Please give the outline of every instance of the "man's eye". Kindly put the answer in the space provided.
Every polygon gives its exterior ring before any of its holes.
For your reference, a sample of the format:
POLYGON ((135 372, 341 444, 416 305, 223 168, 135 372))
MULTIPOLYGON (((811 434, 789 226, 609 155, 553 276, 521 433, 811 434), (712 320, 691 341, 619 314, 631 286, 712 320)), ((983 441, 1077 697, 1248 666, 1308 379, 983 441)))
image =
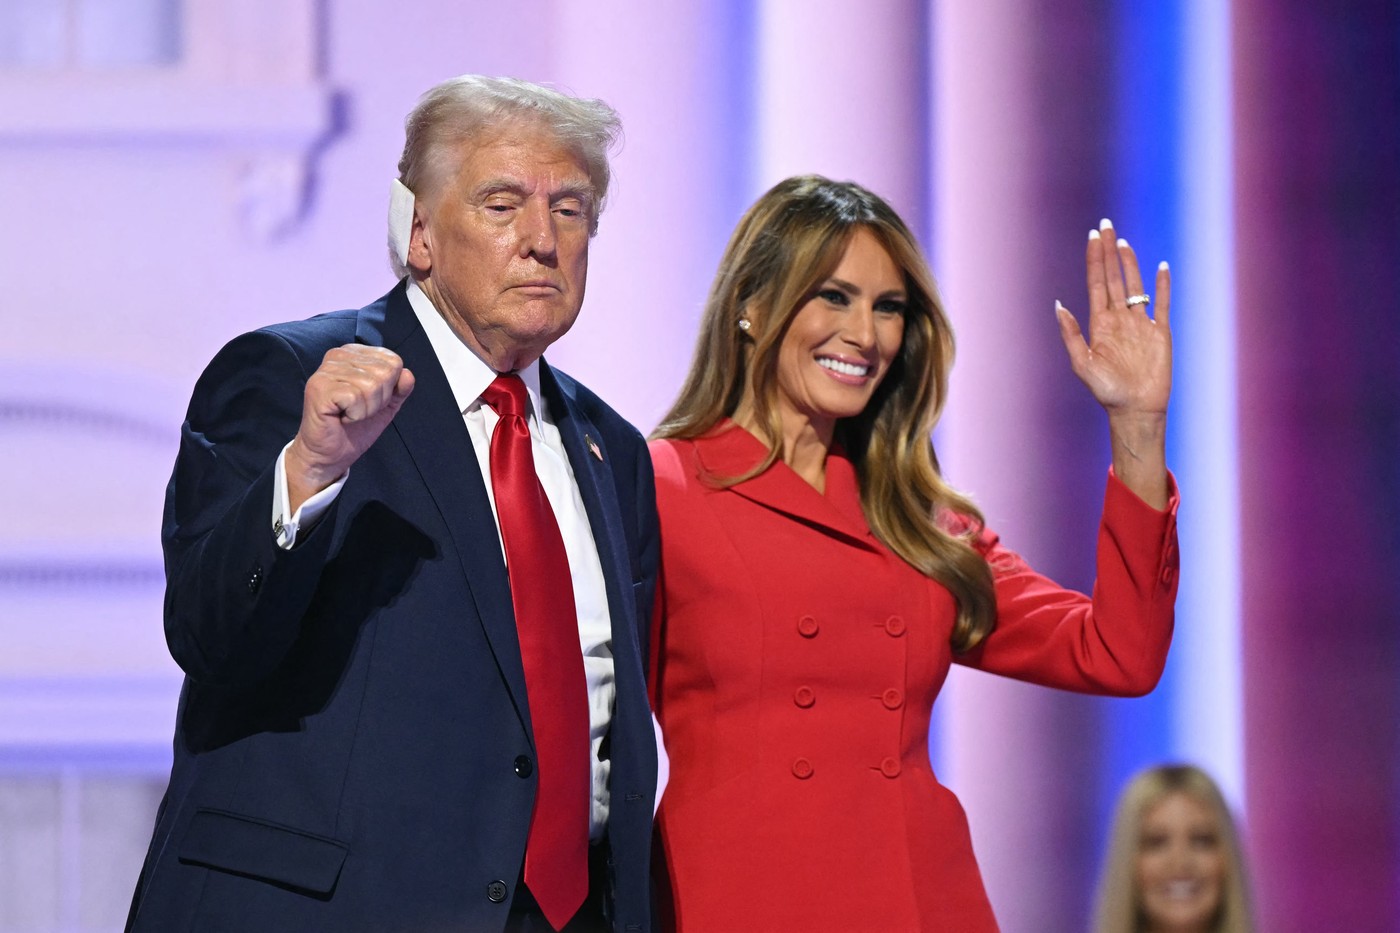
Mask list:
POLYGON ((563 216, 571 218, 581 216, 582 212, 579 208, 559 207, 554 210, 563 216))
POLYGON ((508 212, 511 208, 511 205, 499 203, 493 203, 491 204, 487 204, 485 209, 489 212, 500 214, 508 212))

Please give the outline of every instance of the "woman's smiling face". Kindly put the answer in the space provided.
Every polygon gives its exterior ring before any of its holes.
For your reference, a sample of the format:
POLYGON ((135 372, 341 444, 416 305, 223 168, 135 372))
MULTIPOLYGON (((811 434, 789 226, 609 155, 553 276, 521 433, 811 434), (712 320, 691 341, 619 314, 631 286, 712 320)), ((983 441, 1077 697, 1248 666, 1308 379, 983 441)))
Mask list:
POLYGON ((862 413, 899 352, 903 339, 907 295, 904 276, 879 240, 868 230, 860 227, 852 236, 837 267, 795 315, 780 346, 777 370, 777 403, 785 424, 792 418, 804 419, 828 439, 837 420, 862 413))
POLYGON ((1226 861, 1220 825, 1211 807, 1188 794, 1176 791, 1167 794, 1144 812, 1137 856, 1136 879, 1140 910, 1147 922, 1146 929, 1155 933, 1203 933, 1210 930, 1221 905, 1225 881, 1226 861))

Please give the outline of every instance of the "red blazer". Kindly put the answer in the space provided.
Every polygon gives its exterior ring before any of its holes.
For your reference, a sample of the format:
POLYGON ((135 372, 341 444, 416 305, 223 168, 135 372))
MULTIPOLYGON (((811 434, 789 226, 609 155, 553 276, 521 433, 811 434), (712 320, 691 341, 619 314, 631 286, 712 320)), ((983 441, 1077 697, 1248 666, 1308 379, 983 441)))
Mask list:
POLYGON ((670 758, 670 777, 658 818, 678 929, 685 931, 749 930, 860 931, 944 930, 971 933, 997 928, 977 867, 962 806, 932 773, 927 747, 931 707, 953 661, 1047 686, 1098 694, 1141 695, 1160 678, 1170 640, 1177 580, 1176 491, 1166 512, 1153 511, 1110 474, 1099 541, 1094 597, 1068 591, 1034 572, 987 531, 978 543, 994 570, 997 627, 975 652, 954 658, 949 645, 956 607, 951 594, 892 554, 870 531, 861 511, 853 466, 838 454, 828 459, 825 495, 818 492, 780 462, 752 480, 720 490, 703 477, 740 475, 766 455, 763 445, 745 430, 732 428, 695 441, 652 441, 662 533, 662 572, 653 638, 652 691, 670 758))

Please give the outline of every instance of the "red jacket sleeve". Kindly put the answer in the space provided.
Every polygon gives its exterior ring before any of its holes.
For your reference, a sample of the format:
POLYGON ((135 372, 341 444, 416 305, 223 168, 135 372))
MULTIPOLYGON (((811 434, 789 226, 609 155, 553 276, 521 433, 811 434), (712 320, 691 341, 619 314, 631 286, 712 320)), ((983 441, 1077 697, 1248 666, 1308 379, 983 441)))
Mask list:
POLYGON ((1085 693, 1138 696, 1151 692, 1162 674, 1173 629, 1179 566, 1176 523, 1179 495, 1173 477, 1167 509, 1158 512, 1137 497, 1110 470, 1097 544, 1096 577, 1092 597, 1064 588, 1031 569, 1021 557, 1003 546, 994 532, 984 531, 977 543, 993 569, 997 615, 994 629, 977 648, 954 659, 959 663, 1028 682, 1085 693))

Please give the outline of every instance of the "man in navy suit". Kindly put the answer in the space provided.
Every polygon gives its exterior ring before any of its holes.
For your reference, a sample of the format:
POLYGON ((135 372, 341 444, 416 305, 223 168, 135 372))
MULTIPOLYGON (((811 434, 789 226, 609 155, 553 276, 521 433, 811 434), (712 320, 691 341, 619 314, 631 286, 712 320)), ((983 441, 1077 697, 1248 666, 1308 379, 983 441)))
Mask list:
POLYGON ((176 727, 173 770, 127 924, 132 931, 486 931, 651 929, 648 874, 657 753, 642 667, 659 551, 651 466, 641 435, 594 395, 540 358, 573 325, 583 301, 588 249, 609 181, 607 154, 619 127, 610 107, 516 80, 463 76, 430 90, 410 115, 390 226, 399 285, 368 307, 264 328, 231 341, 213 360, 195 387, 167 495, 163 531, 167 576, 165 627, 171 653, 186 673, 176 727), (499 408, 482 400, 504 375, 526 401, 519 437, 557 523, 568 565, 554 579, 521 580, 501 534, 520 507, 493 478, 499 408), (583 674, 549 701, 528 675, 533 651, 515 603, 541 593, 568 606, 563 661, 583 674), (538 735, 554 704, 576 710, 576 757, 543 760, 538 735), (542 773, 574 788, 560 831, 532 828, 542 773), (556 886, 549 871, 526 867, 550 845, 565 851, 587 884, 556 886))

